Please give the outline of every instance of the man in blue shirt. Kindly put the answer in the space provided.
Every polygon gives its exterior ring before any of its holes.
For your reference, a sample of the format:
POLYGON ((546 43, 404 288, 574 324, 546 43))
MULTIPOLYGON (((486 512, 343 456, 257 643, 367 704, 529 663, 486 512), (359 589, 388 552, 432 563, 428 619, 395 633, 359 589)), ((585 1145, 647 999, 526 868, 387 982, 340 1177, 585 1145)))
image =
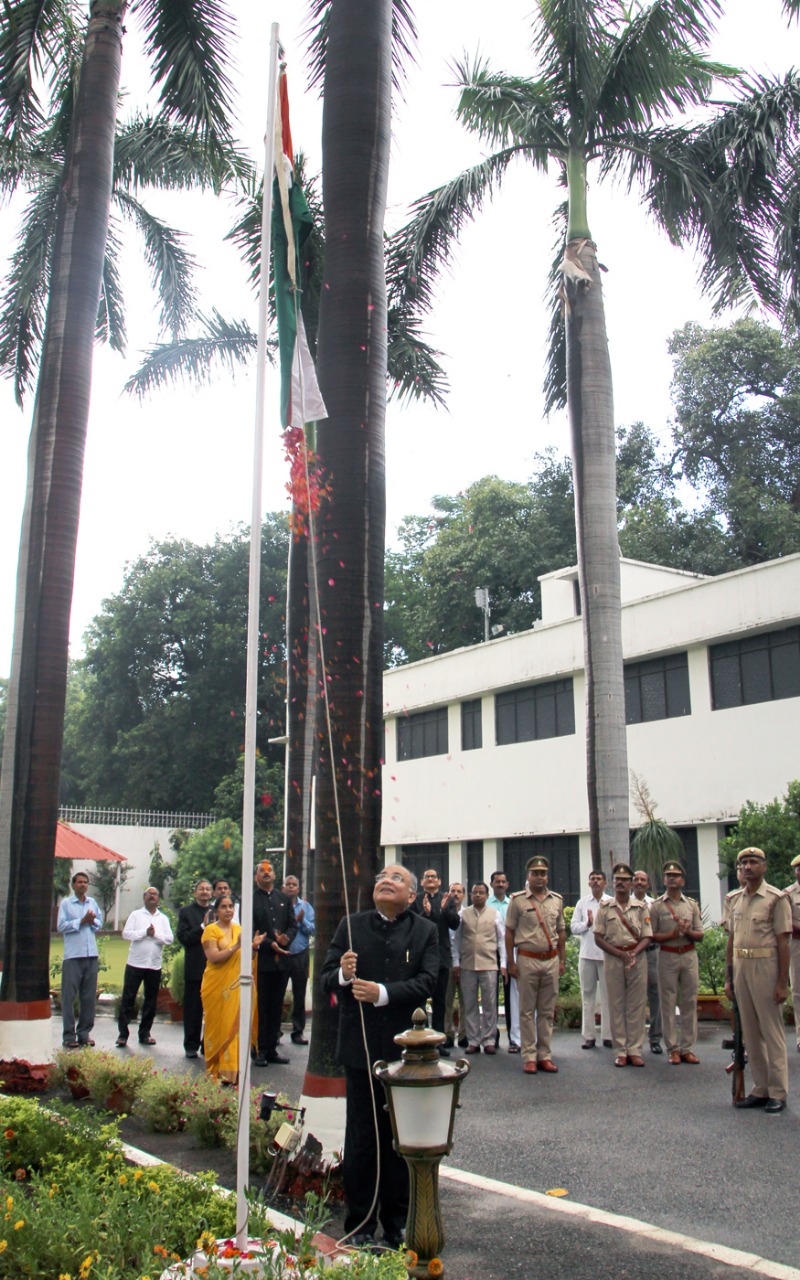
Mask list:
POLYGON ((94 1022, 99 958, 96 936, 103 923, 102 913, 96 901, 87 894, 89 883, 88 876, 83 872, 76 872, 71 881, 73 893, 61 901, 56 928, 64 937, 64 954, 62 966, 62 1039, 64 1047, 73 1048, 83 1045, 95 1045, 90 1035, 94 1022), (76 1033, 74 1004, 77 995, 79 1013, 76 1033))
POLYGON ((292 985, 293 1003, 291 1041, 302 1046, 308 1043, 304 1035, 306 1017, 305 1010, 306 994, 309 970, 309 944, 315 930, 314 910, 310 903, 299 896, 300 885, 296 876, 288 874, 283 881, 282 890, 292 903, 297 925, 297 932, 289 947, 289 976, 292 985))

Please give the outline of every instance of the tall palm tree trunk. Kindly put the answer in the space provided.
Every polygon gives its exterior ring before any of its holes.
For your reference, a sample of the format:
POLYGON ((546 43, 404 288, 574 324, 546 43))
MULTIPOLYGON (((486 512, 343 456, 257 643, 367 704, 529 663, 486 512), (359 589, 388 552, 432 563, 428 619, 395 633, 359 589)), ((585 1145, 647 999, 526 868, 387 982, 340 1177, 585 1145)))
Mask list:
MULTIPOLYGON (((386 299, 383 238, 390 141, 392 0, 332 0, 327 46, 322 141, 326 252, 318 336, 318 375, 329 418, 318 430, 318 452, 330 494, 322 509, 317 554, 327 688, 330 698, 333 750, 329 750, 324 708, 319 709, 316 808, 316 949, 322 958, 343 912, 342 856, 352 912, 369 906, 380 846, 385 499, 386 299), (341 850, 336 813, 337 797, 341 826, 341 850)), ((308 1077, 331 1078, 342 1074, 334 1062, 336 1012, 314 983, 314 1015, 308 1077)))
POLYGON ((284 875, 297 875, 306 894, 309 887, 304 877, 311 840, 311 812, 313 765, 315 753, 318 680, 318 637, 311 610, 313 579, 310 560, 313 551, 309 533, 308 516, 294 508, 288 566, 286 630, 287 640, 287 711, 286 794, 285 809, 286 841, 284 875))
MULTIPOLYGON (((37 1018, 45 1018, 49 1051, 49 926, 66 682, 70 612, 90 395, 94 335, 102 278, 112 184, 112 162, 126 0, 94 0, 91 8, 71 138, 60 197, 44 343, 31 432, 28 484, 20 547, 14 644, 0 802, 0 893, 5 910, 0 1038, 0 1056, 29 1057, 19 1035, 15 1053, 4 1053, 3 1030, 19 1023, 32 1030, 37 1018)), ((33 1033, 27 1041, 42 1048, 33 1033)))
MULTIPOLYGON (((587 785, 592 868, 608 870, 610 860, 627 859, 629 846, 627 754, 621 624, 620 565, 616 518, 616 474, 612 379, 606 331, 601 277, 592 240, 572 235, 568 242, 566 260, 572 259, 588 278, 582 280, 577 270, 566 275, 567 394, 572 443, 579 577, 584 639, 586 694, 587 785)), ((571 231, 575 223, 571 207, 571 231)))

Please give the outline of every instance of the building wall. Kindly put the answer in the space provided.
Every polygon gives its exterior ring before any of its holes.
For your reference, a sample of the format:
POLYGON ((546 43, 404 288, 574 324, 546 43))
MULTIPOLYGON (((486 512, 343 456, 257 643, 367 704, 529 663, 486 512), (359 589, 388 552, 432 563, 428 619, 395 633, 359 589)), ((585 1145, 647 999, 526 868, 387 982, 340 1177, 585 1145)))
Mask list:
MULTIPOLYGON (((435 841, 448 842, 453 878, 466 877, 466 841, 484 840, 484 876, 501 864, 501 839, 522 835, 578 834, 583 879, 590 869, 585 771, 585 730, 582 622, 576 611, 575 569, 566 569, 542 578, 543 619, 531 630, 388 671, 384 680, 386 752, 383 780, 383 838, 387 856, 394 857, 403 845, 435 841), (568 736, 499 746, 495 743, 494 694, 505 689, 571 676, 574 683, 575 733, 568 736), (397 723, 406 714, 447 706, 448 754, 403 761, 397 759, 397 723), (479 698, 482 703, 482 748, 461 750, 460 702, 479 698)), ((691 715, 628 726, 629 767, 647 782, 660 815, 672 825, 697 828, 702 897, 715 919, 726 887, 718 878, 717 843, 746 800, 764 802, 784 793, 787 783, 798 774, 799 699, 792 698, 712 711, 708 646, 733 637, 795 625, 800 621, 800 555, 713 578, 706 578, 622 560, 623 643, 626 660, 644 659, 677 651, 687 651, 691 715)), ((630 826, 642 821, 631 807, 630 826)))

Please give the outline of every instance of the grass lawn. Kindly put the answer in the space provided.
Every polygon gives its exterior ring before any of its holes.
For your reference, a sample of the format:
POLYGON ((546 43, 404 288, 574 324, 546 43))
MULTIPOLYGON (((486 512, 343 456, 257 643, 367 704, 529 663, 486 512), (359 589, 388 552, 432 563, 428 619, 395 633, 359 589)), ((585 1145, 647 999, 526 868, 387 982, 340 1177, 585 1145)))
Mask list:
MULTIPOLYGON (((107 965, 107 969, 101 971, 99 978, 99 987, 113 986, 121 990, 130 944, 118 935, 111 935, 101 932, 98 939, 101 963, 107 965)), ((51 935, 50 952, 50 962, 61 964, 63 956, 63 939, 59 934, 51 935)), ((54 979, 54 985, 60 985, 60 979, 54 979)))

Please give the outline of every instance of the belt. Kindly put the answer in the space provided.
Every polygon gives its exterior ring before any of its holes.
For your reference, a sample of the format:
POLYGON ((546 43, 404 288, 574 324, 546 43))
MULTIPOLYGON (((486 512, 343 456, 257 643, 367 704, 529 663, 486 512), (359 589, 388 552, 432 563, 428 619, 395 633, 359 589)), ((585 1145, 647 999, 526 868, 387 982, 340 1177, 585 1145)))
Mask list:
POLYGON ((683 946, 670 946, 665 944, 661 944, 661 951, 678 954, 683 954, 694 950, 694 942, 683 946))
POLYGON ((735 958, 768 958, 777 954, 777 948, 771 947, 757 947, 753 948, 734 948, 733 954, 735 958))
POLYGON ((557 950, 553 950, 542 952, 524 949, 520 947, 517 950, 517 954, 523 956, 540 960, 550 960, 556 958, 558 954, 557 950))
POLYGON ((638 942, 622 946, 618 946, 616 949, 625 952, 630 952, 636 949, 636 947, 639 945, 638 942))

